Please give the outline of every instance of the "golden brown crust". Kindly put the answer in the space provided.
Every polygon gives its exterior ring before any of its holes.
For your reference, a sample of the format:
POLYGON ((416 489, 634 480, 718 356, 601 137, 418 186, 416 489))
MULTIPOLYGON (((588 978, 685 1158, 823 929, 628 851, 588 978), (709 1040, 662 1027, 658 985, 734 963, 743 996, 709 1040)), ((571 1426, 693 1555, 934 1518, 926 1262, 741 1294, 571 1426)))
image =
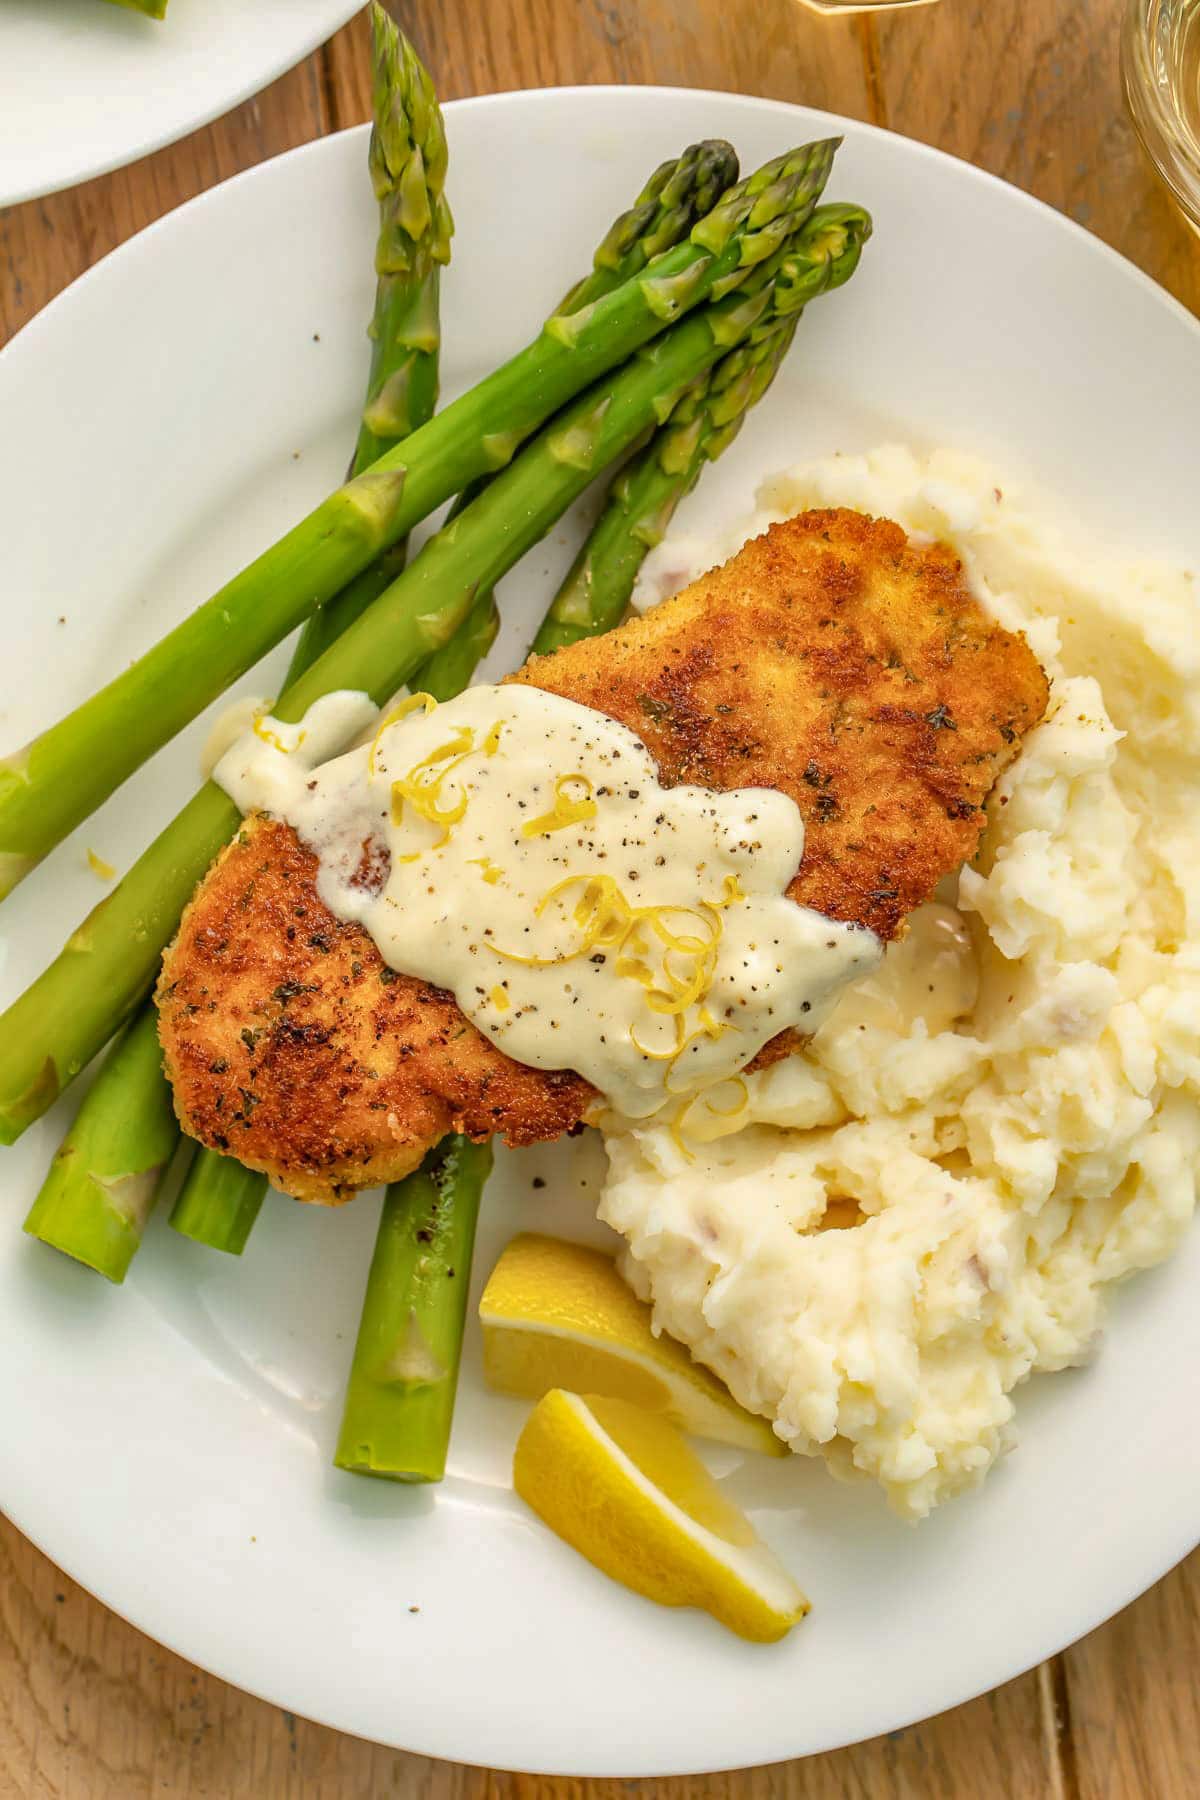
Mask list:
POLYGON ((773 527, 724 565, 619 631, 530 662, 514 678, 593 706, 637 731, 657 760, 662 780, 717 787, 769 786, 792 796, 805 819, 804 861, 788 892, 794 900, 842 920, 858 920, 889 941, 946 872, 972 857, 981 833, 985 795, 1047 704, 1046 677, 1023 640, 989 620, 964 584, 960 562, 945 545, 911 546, 900 526, 847 510, 813 511, 773 527))
MULTIPOLYGON (((858 921, 890 940, 942 876, 974 854, 988 790, 1046 706, 1046 679, 1025 642, 987 619, 965 586, 958 561, 945 546, 911 546, 898 526, 845 511, 811 512, 776 527, 641 620, 527 665, 515 678, 597 708, 634 729, 654 754, 664 780, 719 787, 770 786, 794 797, 806 822, 805 855, 790 896, 837 919, 858 921)), ((558 1136, 583 1117, 594 1091, 572 1072, 545 1073, 512 1062, 471 1025, 446 992, 387 970, 362 928, 337 922, 315 894, 315 859, 283 824, 251 819, 197 891, 165 960, 158 991, 161 1037, 183 1129, 208 1145, 231 1152, 299 1198, 338 1202, 360 1187, 400 1178, 449 1129, 525 1143, 558 1136)), ((758 1066, 792 1051, 800 1040, 788 1032, 764 1048, 758 1066)))
POLYGON ((575 1074, 535 1071, 508 1058, 470 1024, 447 992, 389 970, 363 928, 334 919, 315 892, 316 859, 285 824, 259 816, 250 819, 198 889, 165 960, 157 991, 160 1032, 180 1120, 188 1134, 261 1170, 298 1198, 338 1203, 359 1188, 403 1177, 448 1130, 483 1138, 498 1132, 514 1145, 559 1136, 579 1120, 594 1091, 575 1074))

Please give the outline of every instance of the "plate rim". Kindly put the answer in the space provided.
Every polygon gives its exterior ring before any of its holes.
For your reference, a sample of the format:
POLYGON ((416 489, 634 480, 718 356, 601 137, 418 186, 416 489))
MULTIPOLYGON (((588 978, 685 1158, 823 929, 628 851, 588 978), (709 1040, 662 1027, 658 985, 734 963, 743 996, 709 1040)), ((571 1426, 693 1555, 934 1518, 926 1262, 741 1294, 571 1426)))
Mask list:
MULTIPOLYGON (((1128 256, 1070 216, 1019 185, 955 153, 875 123, 793 101, 729 90, 666 84, 564 83, 462 96, 442 103, 443 114, 507 108, 535 97, 563 96, 581 100, 593 96, 625 99, 634 94, 661 98, 682 96, 724 104, 734 102, 752 109, 763 106, 799 113, 841 131, 847 128, 877 139, 901 143, 924 160, 951 163, 987 187, 1001 189, 1041 215, 1045 215, 1077 241, 1121 269, 1137 285, 1163 303, 1190 329, 1200 335, 1200 317, 1128 256)), ((323 146, 369 132, 370 122, 360 122, 310 139, 230 175, 169 209, 111 248, 57 292, 0 347, 0 364, 13 346, 54 308, 89 282, 96 272, 141 244, 171 221, 204 207, 230 188, 262 178, 279 163, 321 152, 323 146)), ((182 137, 226 114, 220 110, 181 133, 182 137)), ((128 164, 119 163, 95 172, 98 176, 128 164)), ((28 197, 37 198, 66 189, 57 187, 28 197)), ((261 89, 243 95, 227 111, 261 89)), ((179 139, 171 138, 154 147, 160 148, 179 139)), ((304 55, 327 40, 319 39, 304 55)), ((19 203, 0 199, 0 206, 19 203)))
MULTIPOLYGON (((1166 302, 1200 343, 1200 319, 1125 255, 1046 202, 965 159, 883 127, 794 102, 730 91, 647 84, 582 83, 503 91, 445 102, 446 113, 518 110, 524 102, 552 97, 619 102, 639 106, 656 98, 677 97, 742 107, 752 112, 762 108, 802 115, 805 120, 901 144, 924 160, 953 163, 987 185, 1006 190, 1115 265, 1158 303, 1166 302)), ((194 210, 214 204, 227 188, 246 182, 271 179, 278 163, 339 153, 340 140, 367 134, 369 125, 361 124, 315 138, 231 176, 167 212, 111 250, 53 297, 0 350, 0 373, 14 345, 36 338, 42 322, 73 302, 71 298, 114 259, 141 254, 144 242, 194 210)), ((390 1737, 364 1738, 405 1752, 519 1773, 631 1779, 707 1774, 748 1767, 764 1767, 869 1741, 852 1734, 803 1752, 789 1752, 760 1764, 717 1761, 686 1762, 676 1757, 623 1768, 567 1767, 535 1761, 479 1763, 477 1749, 468 1741, 452 1752, 390 1737)), ((1199 1525, 1184 1528, 1180 1539, 1151 1560, 1156 1574, 1132 1576, 1115 1600, 1109 1594, 1081 1625, 1032 1658, 984 1685, 955 1697, 943 1708, 914 1717, 902 1706, 873 1736, 924 1723, 1016 1679, 1100 1627, 1170 1573, 1200 1542, 1199 1525)), ((146 1627, 137 1616, 139 1608, 115 1605, 81 1576, 73 1558, 61 1561, 0 1494, 0 1508, 16 1529, 78 1586, 132 1628, 186 1662, 242 1692, 352 1737, 362 1736, 322 1711, 300 1708, 267 1686, 243 1684, 181 1646, 177 1636, 146 1627)))

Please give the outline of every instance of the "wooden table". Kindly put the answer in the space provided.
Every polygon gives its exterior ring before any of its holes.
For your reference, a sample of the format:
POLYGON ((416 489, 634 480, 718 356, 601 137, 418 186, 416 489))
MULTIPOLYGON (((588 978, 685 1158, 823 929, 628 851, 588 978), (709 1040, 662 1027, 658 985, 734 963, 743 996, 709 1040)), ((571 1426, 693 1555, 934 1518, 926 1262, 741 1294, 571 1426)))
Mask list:
MULTIPOLYGON (((736 1775, 656 1783, 584 1782, 493 1774, 391 1752, 298 1720, 194 1670, 105 1611, 0 1519, 0 1800, 137 1800, 140 1796, 320 1800, 419 1795, 428 1800, 597 1800, 652 1791, 671 1800, 889 1800, 1176 1800, 1200 1796, 1200 1553, 1085 1642, 989 1695, 922 1726, 844 1752, 736 1775)), ((1121 107, 1117 66, 1118 0, 955 0, 893 16, 821 19, 786 0, 400 0, 393 8, 430 63, 442 97, 566 82, 652 82, 739 90, 830 108, 931 142, 1026 187, 1115 245, 1193 309, 1200 311, 1200 250, 1143 164, 1121 107)), ((306 63, 222 121, 129 170, 0 215, 0 343, 101 255, 164 212, 238 170, 368 116, 366 31, 359 19, 306 63)))

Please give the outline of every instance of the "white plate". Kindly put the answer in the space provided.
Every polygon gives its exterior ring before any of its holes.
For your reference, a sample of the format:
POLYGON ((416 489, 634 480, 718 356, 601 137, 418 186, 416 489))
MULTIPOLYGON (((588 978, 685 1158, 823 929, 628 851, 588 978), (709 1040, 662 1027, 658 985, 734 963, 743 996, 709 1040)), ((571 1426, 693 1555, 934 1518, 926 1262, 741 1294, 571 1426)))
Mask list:
MULTIPOLYGON (((813 1593, 815 1613, 783 1646, 751 1649, 699 1615, 661 1611, 611 1584, 547 1533, 509 1492, 509 1457, 524 1408, 484 1396, 471 1332, 448 1482, 434 1494, 337 1474, 329 1462, 378 1206, 371 1198, 335 1214, 274 1201, 241 1264, 188 1245, 156 1220, 124 1291, 114 1290, 21 1236, 18 1225, 67 1118, 63 1108, 0 1158, 5 1204, 0 1244, 0 1501, 19 1527, 110 1606, 185 1656, 288 1709, 397 1746, 494 1766, 630 1776, 763 1763, 879 1733, 950 1706, 1019 1672, 1122 1607, 1193 1546, 1200 1514, 1200 1466, 1193 1427, 1200 1399, 1200 1241, 1120 1294, 1104 1351, 1091 1369, 1039 1381, 1020 1398, 1021 1446, 984 1489, 913 1530, 891 1519, 874 1490, 845 1489, 811 1463, 742 1465, 730 1484, 813 1593)), ((237 568, 340 475, 363 377, 374 221, 360 133, 311 145, 207 194, 131 242, 46 309, 0 358, 0 526, 8 697, 0 744, 15 744, 84 693, 237 568)), ((1108 532, 1195 564, 1194 423, 1200 415, 1200 330, 1180 308, 1096 241, 1013 190, 915 144, 850 124, 830 192, 871 205, 878 231, 850 288, 810 309, 780 387, 692 502, 708 517, 742 511, 758 474, 807 455, 903 435, 972 447, 1041 476, 1108 532)), ((446 386, 457 390, 519 344, 655 161, 700 135, 728 134, 750 166, 831 122, 779 104, 691 92, 591 89, 500 97, 449 108, 457 247, 445 299, 446 386)), ((98 894, 85 845, 123 866, 192 787, 202 723, 134 780, 2 908, 7 1002, 98 894)), ((577 1149, 504 1156, 487 1194, 475 1286, 518 1225, 586 1233, 590 1189, 577 1187, 577 1149)), ((563 529, 503 589, 509 627, 492 668, 517 658, 572 547, 563 529)))
POLYGON ((47 194, 121 167, 187 134, 233 108, 299 62, 358 11, 364 0, 171 0, 167 18, 160 22, 99 0, 0 0, 0 207, 47 194))

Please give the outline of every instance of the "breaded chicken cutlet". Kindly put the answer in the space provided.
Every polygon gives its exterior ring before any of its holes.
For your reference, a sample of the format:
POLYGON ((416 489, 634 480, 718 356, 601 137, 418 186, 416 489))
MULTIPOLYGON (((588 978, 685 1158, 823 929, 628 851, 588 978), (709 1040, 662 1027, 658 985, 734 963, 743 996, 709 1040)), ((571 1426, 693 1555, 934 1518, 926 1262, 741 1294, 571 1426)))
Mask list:
MULTIPOLYGON (((650 749, 665 784, 776 788, 796 801, 806 825, 803 861, 787 892, 794 901, 892 940, 942 876, 973 856, 984 824, 985 797, 1047 705, 1047 680, 1025 641, 990 620, 966 587, 958 560, 945 545, 911 545, 897 525, 844 510, 810 512, 777 526, 641 619, 528 664, 513 678, 597 709, 632 729, 650 749)), ((524 1144, 556 1137, 581 1121, 596 1094, 571 1070, 545 1072, 514 1062, 473 1026, 447 992, 388 969, 362 927, 337 921, 315 892, 316 859, 287 824, 253 815, 199 887, 167 952, 157 992, 164 1057, 183 1131, 236 1157, 300 1199, 338 1204, 359 1188, 403 1177, 448 1130, 524 1144)), ((759 1052, 759 1066, 795 1049, 802 1039, 785 1032, 759 1052)))

